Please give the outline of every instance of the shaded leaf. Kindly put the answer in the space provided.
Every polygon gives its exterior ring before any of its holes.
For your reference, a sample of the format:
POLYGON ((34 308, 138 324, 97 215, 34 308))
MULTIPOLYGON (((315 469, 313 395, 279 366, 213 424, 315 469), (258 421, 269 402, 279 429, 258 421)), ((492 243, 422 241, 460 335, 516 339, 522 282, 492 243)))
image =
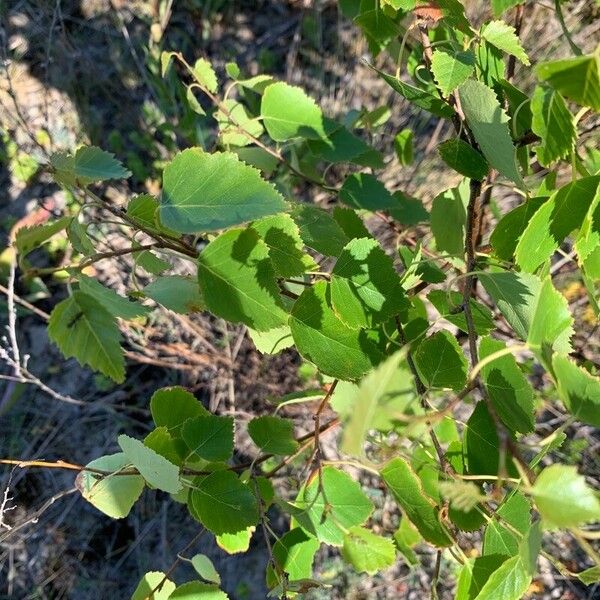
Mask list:
POLYGON ((190 451, 200 458, 210 462, 225 461, 232 457, 233 451, 234 422, 233 417, 219 416, 210 414, 198 416, 187 420, 183 423, 181 430, 182 437, 190 451))
POLYGON ((199 286, 198 281, 190 277, 178 275, 158 277, 143 289, 144 294, 159 304, 168 309, 181 314, 187 314, 204 310, 204 303, 199 286))
POLYGON ((392 540, 375 534, 369 530, 361 527, 352 527, 345 536, 341 552, 342 557, 353 566, 356 571, 360 573, 364 572, 371 575, 394 564, 396 555, 394 544, 392 540))
POLYGON ((294 437, 294 430, 293 421, 275 416, 266 415, 252 419, 248 424, 248 433, 257 446, 264 452, 280 455, 286 455, 293 454, 298 448, 298 443, 294 437))

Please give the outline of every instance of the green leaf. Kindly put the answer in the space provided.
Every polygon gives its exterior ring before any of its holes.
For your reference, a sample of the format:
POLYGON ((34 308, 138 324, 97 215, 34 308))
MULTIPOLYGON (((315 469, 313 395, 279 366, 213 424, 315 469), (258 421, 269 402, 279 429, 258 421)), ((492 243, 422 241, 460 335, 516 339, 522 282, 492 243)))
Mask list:
POLYGON ((528 200, 503 216, 498 223, 491 234, 490 241, 496 255, 500 258, 507 261, 512 261, 518 243, 520 238, 532 217, 546 201, 547 197, 535 197, 528 200))
POLYGON ((588 486, 583 476, 578 474, 575 466, 571 466, 555 464, 545 468, 538 476, 533 487, 532 492, 536 505, 546 528, 552 529, 576 527, 585 523, 600 520, 600 501, 596 492, 588 486))
POLYGON ((294 209, 292 213, 292 217, 298 226, 300 231, 300 235, 305 245, 327 256, 338 256, 341 252, 345 244, 349 241, 341 227, 337 223, 327 212, 316 207, 304 204, 299 204, 294 209))
POLYGON ((571 348, 570 339, 573 333, 572 321, 565 298, 554 289, 550 280, 543 282, 538 278, 527 273, 519 273, 515 271, 499 271, 492 273, 481 273, 479 278, 484 287, 510 325, 520 338, 527 342, 535 349, 540 349, 545 342, 550 343, 556 352, 569 353, 571 348))
POLYGON ((431 229, 436 241, 436 246, 438 251, 460 256, 464 256, 465 238, 466 210, 464 202, 464 195, 460 193, 462 188, 458 187, 444 191, 433 199, 431 211, 431 229))
POLYGON ((141 194, 131 199, 127 206, 127 215, 145 228, 166 233, 177 237, 179 235, 176 231, 168 229, 161 224, 159 220, 159 203, 156 198, 148 194, 141 194))
POLYGON ((21 227, 17 230, 15 238, 15 243, 18 253, 23 256, 29 253, 40 246, 52 237, 66 228, 72 220, 72 217, 63 217, 55 221, 40 225, 36 225, 29 227, 21 227))
POLYGON ((391 195, 396 203, 386 210, 397 222, 409 227, 429 220, 429 214, 420 200, 407 195, 400 191, 396 191, 391 195))
POLYGON ((192 278, 178 275, 159 277, 143 289, 144 294, 159 304, 168 309, 181 314, 185 314, 203 311, 204 305, 198 282, 192 278))
POLYGON ((508 559, 495 571, 490 576, 479 593, 474 600, 521 600, 529 587, 532 577, 527 571, 520 556, 518 555, 508 559))
POLYGON ((552 361, 552 365, 557 384, 559 394, 563 402, 571 414, 578 420, 600 428, 600 380, 589 373, 566 356, 555 354, 552 361))
MULTIPOLYGON (((389 411, 390 403, 392 408, 408 415, 415 412, 419 412, 418 407, 419 403, 411 375, 400 368, 405 359, 405 352, 401 350, 396 352, 379 365, 362 380, 357 388, 347 391, 343 395, 348 407, 347 416, 341 449, 344 453, 360 457, 364 455, 363 445, 369 430, 376 428, 378 424, 386 425, 382 413, 389 411)), ((339 398, 332 400, 332 406, 336 411, 340 411, 339 398)))
POLYGON ((162 572, 153 571, 147 573, 143 576, 130 599, 133 600, 148 600, 153 590, 152 600, 168 600, 176 587, 174 583, 162 572), (160 585, 160 589, 154 591, 160 585))
POLYGON ((95 248, 87 234, 86 227, 79 222, 77 217, 73 217, 70 221, 67 227, 67 233, 69 240, 76 251, 85 256, 90 256, 96 252, 95 248))
POLYGON ((481 36, 491 44, 506 53, 515 56, 521 62, 527 66, 531 64, 522 46, 514 27, 500 20, 488 22, 481 31, 481 36))
MULTIPOLYGON (((300 528, 294 528, 287 532, 281 537, 276 542, 273 546, 273 557, 277 565, 281 571, 285 572, 289 581, 297 581, 312 577, 312 568, 314 557, 320 545, 319 541, 305 532, 300 528)), ((272 568, 268 568, 267 573, 267 583, 272 589, 277 583, 277 576, 272 568)))
POLYGON ((509 9, 524 2, 524 0, 492 0, 492 5, 494 16, 498 17, 504 12, 509 9))
POLYGON ((207 153, 198 148, 190 148, 178 154, 164 169, 160 214, 161 221, 168 227, 182 233, 198 233, 206 231, 214 231, 250 221, 264 216, 284 211, 286 207, 282 197, 271 184, 262 179, 259 171, 241 162, 235 154, 227 152, 207 153))
POLYGON ((264 131, 261 123, 249 113, 245 106, 237 100, 231 99, 227 99, 222 106, 228 113, 218 110, 214 115, 219 125, 219 137, 221 144, 225 145, 240 146, 245 146, 254 143, 254 138, 259 138, 264 131))
POLYGON ((489 167, 483 156, 469 144, 460 139, 454 138, 446 141, 439 145, 437 149, 443 161, 450 167, 460 174, 472 179, 481 181, 486 177, 489 167))
POLYGON ((191 581, 178 586, 175 590, 169 597, 169 600, 229 600, 229 596, 215 585, 195 581, 191 581))
POLYGON ((381 154, 361 139, 352 133, 345 127, 338 123, 329 119, 325 119, 324 121, 328 136, 327 139, 312 140, 308 140, 307 144, 312 154, 328 162, 335 163, 349 162, 374 168, 381 168, 384 166, 381 154))
POLYGON ((388 85, 411 103, 418 107, 428 111, 437 116, 447 118, 451 118, 454 114, 454 110, 444 101, 429 91, 408 84, 380 70, 369 64, 368 66, 376 72, 388 85))
POLYGON ((209 557, 203 554, 197 554, 192 557, 191 562, 194 569, 203 580, 219 585, 220 585, 221 579, 212 562, 209 557))
POLYGON ((47 330, 50 338, 59 348, 66 358, 73 357, 82 365, 88 365, 119 383, 125 380, 125 362, 120 345, 121 335, 114 318, 103 306, 92 297, 80 291, 75 291, 73 295, 56 305, 51 314, 47 330))
POLYGON ((344 537, 341 553, 344 560, 352 565, 357 572, 373 575, 379 571, 393 565, 395 561, 396 555, 394 544, 392 540, 375 534, 369 530, 361 527, 352 527, 344 537))
POLYGON ((439 510, 432 500, 423 492, 421 481, 407 463, 402 458, 394 458, 384 466, 380 475, 402 509, 403 513, 416 527, 425 540, 437 546, 448 546, 452 544, 452 538, 440 521, 439 510))
POLYGON ((269 248, 269 256, 272 262, 276 274, 282 277, 292 277, 301 275, 310 270, 316 270, 317 266, 315 262, 304 250, 299 228, 290 215, 286 214, 281 214, 264 218, 251 224, 269 248))
POLYGON ((458 91, 462 108, 468 125, 472 132, 481 150, 491 167, 496 169, 504 176, 514 182, 520 187, 524 187, 524 183, 517 168, 516 159, 516 152, 510 134, 508 124, 508 117, 500 105, 494 91, 479 81, 469 80, 459 86, 458 91))
POLYGON ((517 264, 525 271, 533 272, 543 263, 548 260, 570 233, 581 226, 588 210, 592 204, 595 197, 599 192, 600 176, 593 176, 580 179, 567 184, 552 194, 548 199, 535 213, 529 221, 516 247, 515 256, 517 264))
POLYGON ((144 445, 165 458, 170 462, 180 467, 188 454, 187 448, 184 442, 179 438, 175 438, 170 434, 168 428, 164 427, 157 427, 144 438, 144 445))
POLYGON ((191 72, 198 83, 212 93, 216 92, 218 88, 218 82, 214 71, 209 61, 203 58, 197 59, 192 68, 191 72))
POLYGON ((573 150, 577 137, 573 116, 568 109, 563 99, 559 93, 549 88, 537 86, 531 100, 532 123, 531 127, 533 132, 541 138, 541 144, 534 149, 541 165, 548 166, 557 159, 562 159, 568 156, 573 150))
POLYGON ((261 116, 268 134, 275 141, 285 141, 292 138, 301 137, 311 139, 327 138, 324 126, 322 111, 317 105, 301 88, 280 82, 268 86, 264 92, 261 104, 261 116))
POLYGON ((476 55, 476 68, 477 78, 489 87, 494 88, 505 80, 506 72, 506 66, 502 52, 494 46, 482 39, 475 49, 476 55))
POLYGON ((595 280, 600 279, 600 188, 599 188, 592 201, 578 233, 575 243, 575 248, 578 255, 578 261, 580 266, 587 276, 595 280))
POLYGON ((499 452, 500 446, 496 428, 493 420, 484 402, 479 400, 466 424, 463 439, 463 453, 466 458, 468 475, 494 476, 498 475, 499 462, 499 452))
POLYGON ((394 148, 398 159, 401 165, 406 166, 412 164, 413 160, 413 143, 414 135, 412 129, 403 129, 394 137, 394 148))
POLYGON ((579 580, 586 585, 591 585, 600 582, 600 566, 596 565, 576 574, 579 580))
POLYGON ((119 161, 115 159, 114 155, 94 146, 82 146, 76 152, 74 156, 60 153, 52 155, 50 162, 55 171, 55 178, 61 183, 68 185, 81 185, 85 186, 93 182, 98 182, 113 179, 122 179, 130 176, 131 172, 125 169, 119 161))
MULTIPOLYGON (((450 291, 449 293, 442 290, 434 290, 428 294, 427 298, 434 306, 443 318, 468 334, 468 328, 463 308, 463 295, 459 292, 450 291)), ((470 305, 474 327, 477 335, 486 335, 496 328, 491 311, 484 305, 470 298, 470 305)))
POLYGON ((306 288, 294 305, 290 317, 289 323, 298 352, 306 359, 314 363, 323 374, 342 379, 357 379, 379 362, 383 357, 374 340, 365 331, 352 329, 339 319, 332 308, 329 298, 329 288, 326 282, 319 281, 310 288, 306 288))
POLYGON ((183 423, 181 431, 182 437, 191 452, 200 458, 210 462, 227 461, 233 455, 234 417, 218 416, 210 414, 198 416, 187 420, 183 423))
POLYGON ((573 326, 573 318, 569 310, 568 303, 565 297, 555 289, 550 278, 546 278, 542 284, 533 315, 527 339, 528 346, 534 351, 541 352, 546 345, 560 352, 570 352, 570 340, 574 333, 573 326))
MULTIPOLYGON (((139 475, 101 475, 85 470, 79 473, 76 480, 76 485, 82 496, 86 500, 103 513, 113 518, 117 519, 126 517, 144 489, 144 479, 139 475)), ((130 462, 123 452, 98 458, 87 464, 86 468, 116 473, 128 467, 130 462)))
POLYGON ((409 566, 413 566, 418 564, 419 560, 412 548, 422 540, 421 535, 411 522, 406 517, 402 516, 398 528, 393 535, 394 542, 399 551, 406 560, 409 566))
POLYGON ((446 330, 442 330, 435 333, 420 343, 413 355, 415 365, 424 384, 430 388, 448 388, 459 391, 465 385, 467 374, 467 361, 455 337, 446 330))
POLYGON ((406 309, 407 303, 400 281, 400 277, 395 270, 392 261, 385 253, 377 241, 372 238, 362 238, 350 241, 340 255, 332 272, 331 283, 331 303, 335 312, 346 325, 352 328, 366 328, 371 327, 406 309))
POLYGON ((341 228, 347 237, 350 239, 362 238, 371 236, 363 221, 353 209, 340 206, 336 206, 333 210, 333 217, 336 222, 341 228))
POLYGON ((475 57, 471 51, 462 51, 451 53, 445 50, 436 49, 433 53, 431 61, 431 70, 440 90, 444 96, 449 96, 456 88, 467 80, 475 70, 475 57))
MULTIPOLYGON (((490 399, 500 419, 511 431, 517 431, 524 434, 533 431, 535 426, 533 389, 517 364, 513 355, 509 354, 495 359, 483 367, 481 371, 483 381, 490 399)), ((481 361, 494 353, 506 349, 506 344, 490 337, 486 337, 481 340, 479 350, 479 357, 481 361)))
POLYGON ((194 479, 189 500, 199 521, 210 531, 218 536, 226 533, 235 534, 255 525, 259 519, 259 515, 256 498, 248 486, 241 482, 234 472, 226 470, 218 470, 206 476, 194 479))
POLYGON ((483 546, 483 554, 492 556, 497 555, 512 556, 518 553, 520 538, 525 536, 531 525, 531 506, 528 499, 519 492, 512 492, 496 511, 497 517, 490 521, 485 531, 483 546))
POLYGON ((82 292, 94 298, 113 316, 125 319, 133 319, 137 317, 145 315, 149 312, 148 308, 117 294, 114 290, 106 287, 96 280, 83 274, 78 274, 79 288, 82 292))
POLYGON ((455 596, 455 600, 474 600, 477 596, 493 572, 494 572, 506 561, 507 557, 503 555, 492 555, 478 557, 464 564, 460 571, 455 596))
POLYGON ((320 477, 314 476, 310 482, 300 490, 293 505, 295 509, 292 515, 304 530, 317 537, 320 541, 330 545, 339 546, 343 544, 345 532, 352 527, 363 524, 372 512, 373 506, 371 502, 363 492, 360 485, 344 472, 334 467, 326 466, 322 468, 320 477))
POLYGON ((593 54, 547 62, 538 64, 535 70, 539 79, 546 82, 563 96, 583 106, 591 107, 596 111, 600 111, 600 46, 593 54))
POLYGON ((156 275, 160 275, 172 266, 170 263, 160 258, 155 254, 147 249, 143 251, 134 253, 135 261, 134 269, 140 267, 150 274, 156 275))
POLYGON ((266 331, 267 332, 261 332, 248 328, 248 333, 257 350, 263 354, 275 355, 285 349, 294 345, 294 341, 289 326, 285 325, 284 326, 266 331))
POLYGON ((294 437, 294 426, 291 420, 286 419, 274 416, 262 416, 252 419, 248 424, 248 432, 253 441, 263 452, 279 455, 289 455, 294 453, 298 448, 298 443, 294 437))
POLYGON ((346 178, 340 190, 340 200, 349 206, 355 209, 362 209, 371 211, 384 210, 396 206, 397 202, 389 191, 385 187, 375 176, 364 173, 354 173, 346 178))
POLYGON ((250 541, 255 528, 253 525, 247 528, 232 534, 226 533, 215 536, 215 540, 218 546, 228 554, 235 554, 245 552, 249 549, 250 541))
POLYGON ((175 436, 179 436, 181 431, 181 427, 186 420, 199 416, 205 416, 210 414, 195 397, 192 393, 179 386, 161 388, 154 393, 150 402, 150 408, 153 419, 157 427, 165 427, 175 436))
POLYGON ((144 445, 143 442, 125 435, 118 436, 118 442, 127 459, 139 472, 142 477, 152 486, 172 494, 178 493, 182 488, 179 478, 179 468, 160 455, 144 445))
POLYGON ((198 275, 201 292, 207 307, 212 313, 231 322, 242 322, 256 330, 264 331, 285 325, 287 318, 276 282, 274 269, 269 258, 269 248, 254 229, 232 229, 222 234, 207 245, 200 255, 198 263, 198 275))

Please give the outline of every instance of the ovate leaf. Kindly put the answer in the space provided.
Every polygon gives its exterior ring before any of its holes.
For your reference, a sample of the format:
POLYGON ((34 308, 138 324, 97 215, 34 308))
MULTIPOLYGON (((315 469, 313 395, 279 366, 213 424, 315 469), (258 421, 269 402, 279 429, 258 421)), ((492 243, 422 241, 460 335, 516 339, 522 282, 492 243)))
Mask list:
POLYGON ((205 87, 209 91, 212 93, 216 92, 218 88, 218 82, 214 71, 209 61, 203 58, 197 59, 192 68, 192 74, 198 83, 205 87))
POLYGON ((198 519, 208 530, 217 535, 228 533, 235 534, 255 525, 258 521, 259 516, 256 498, 248 486, 241 482, 234 472, 226 470, 220 470, 203 477, 194 478, 189 500, 198 519))
POLYGON ((52 156, 50 162, 54 169, 55 176, 58 181, 67 185, 87 185, 91 183, 112 179, 120 179, 129 177, 132 173, 125 169, 121 163, 110 153, 93 146, 81 146, 73 156, 59 153, 52 156))
POLYGON ((180 435, 181 427, 186 420, 199 416, 207 416, 209 413, 192 393, 179 386, 167 387, 157 390, 153 395, 150 402, 150 408, 153 419, 157 427, 166 427, 175 437, 180 435))
POLYGON ((376 240, 369 238, 353 239, 347 244, 338 259, 332 272, 331 285, 331 300, 334 310, 344 323, 352 328, 371 327, 404 310, 407 303, 398 275, 391 260, 385 253, 376 240))
POLYGON ((410 165, 413 161, 413 141, 414 135, 412 129, 403 129, 394 137, 394 148, 398 159, 401 165, 405 166, 410 165))
POLYGON ((571 414, 578 420, 600 428, 600 380, 589 373, 566 356, 555 354, 552 360, 552 365, 560 397, 571 414))
MULTIPOLYGON (((493 404, 498 416, 511 431, 526 433, 533 431, 535 425, 534 416, 534 401, 532 388, 512 355, 508 354, 495 359, 483 367, 481 371, 483 381, 489 397, 493 404)), ((482 360, 496 352, 502 351, 507 346, 503 343, 490 337, 486 337, 481 340, 478 357, 482 360)))
POLYGON ((172 494, 179 492, 183 488, 179 479, 179 468, 165 458, 144 445, 141 441, 130 437, 126 435, 119 435, 118 442, 127 459, 139 472, 142 477, 152 486, 172 494))
POLYGON ((268 134, 275 141, 285 141, 292 138, 299 137, 311 139, 325 138, 327 137, 324 127, 322 111, 317 105, 301 88, 279 82, 268 86, 264 91, 261 104, 261 115, 268 134))
POLYGON ((596 111, 600 111, 600 45, 593 54, 589 55, 541 63, 535 68, 539 79, 546 82, 565 97, 583 106, 589 106, 596 111))
POLYGON ((448 140, 439 145, 437 149, 443 161, 450 167, 466 177, 480 181, 484 179, 487 174, 489 168, 487 163, 483 156, 469 144, 457 138, 448 140))
POLYGON ((415 87, 398 79, 394 76, 386 73, 378 69, 371 65, 369 65, 388 85, 411 103, 440 117, 451 118, 455 111, 444 101, 430 91, 415 87))
POLYGON ((40 225, 36 225, 29 227, 21 227, 16 231, 15 242, 18 253, 23 256, 40 246, 52 237, 66 228, 73 219, 70 217, 63 217, 55 221, 40 225))
POLYGON ((93 470, 108 471, 110 475, 101 475, 88 470, 81 471, 76 480, 77 486, 83 497, 96 508, 105 514, 116 519, 126 517, 142 493, 144 486, 144 479, 139 475, 123 475, 118 473, 129 466, 130 462, 123 452, 101 457, 85 466, 93 470))
POLYGON ((121 336, 114 317, 98 302, 92 297, 80 291, 75 291, 73 295, 56 305, 51 314, 48 326, 48 334, 50 338, 59 348, 65 357, 75 357, 81 365, 87 365, 120 383, 125 379, 125 364, 123 354, 120 346, 121 336))
POLYGON ((284 211, 286 207, 282 197, 271 184, 262 179, 259 171, 241 162, 235 154, 226 152, 207 153, 197 148, 190 148, 178 154, 165 168, 163 175, 163 191, 161 199, 160 216, 164 225, 181 233, 197 233, 207 231, 214 231, 250 221, 264 216, 284 211))
POLYGON ((175 590, 169 597, 169 600, 229 600, 229 596, 215 585, 204 583, 197 581, 191 581, 178 586, 175 590))
POLYGON ((502 51, 514 56, 525 65, 529 65, 530 62, 513 27, 502 21, 497 20, 490 22, 483 27, 481 34, 482 38, 502 51))
POLYGON ((365 173, 354 173, 347 177, 340 191, 340 200, 349 206, 355 209, 362 209, 371 211, 384 210, 395 206, 397 202, 392 195, 378 179, 372 175, 365 173))
POLYGON ((510 134, 508 124, 509 119, 501 106, 493 90, 482 83, 474 80, 468 80, 458 87, 458 92, 467 123, 473 134, 487 162, 504 176, 514 182, 521 187, 525 186, 517 168, 516 153, 510 134))
POLYGON ((148 572, 143 576, 130 599, 133 600, 147 600, 152 593, 152 600, 168 600, 175 589, 175 584, 162 572, 148 572))
POLYGON ((232 229, 222 234, 207 245, 200 255, 198 265, 198 275, 201 291, 207 307, 213 313, 231 322, 242 322, 256 330, 264 331, 284 325, 287 319, 276 282, 274 269, 270 260, 268 247, 255 230, 248 229, 232 229))
POLYGON ((292 277, 301 275, 307 271, 317 269, 316 263, 303 249, 303 244, 298 226, 288 214, 281 214, 267 217, 253 223, 252 228, 257 231, 269 248, 269 255, 276 273, 282 277, 292 277))
POLYGON ((372 512, 373 506, 371 502, 363 492, 360 485, 344 472, 330 466, 324 466, 320 477, 314 476, 308 485, 300 490, 293 506, 296 510, 292 514, 302 528, 323 542, 332 545, 339 546, 343 544, 345 532, 352 527, 363 524, 372 512))
POLYGON ((587 522, 600 520, 600 501, 596 492, 588 486, 583 476, 577 473, 576 467, 556 464, 545 468, 539 475, 533 487, 532 493, 538 510, 547 528, 552 529, 576 527, 587 522))
POLYGON ((396 554, 394 544, 392 540, 375 534, 369 530, 361 527, 354 527, 345 535, 341 553, 343 558, 354 567, 357 572, 364 572, 371 575, 394 564, 396 554))
POLYGON ((492 573, 479 593, 474 600, 521 600, 529 587, 532 577, 526 568, 521 557, 517 555, 505 561, 497 570, 492 573))
POLYGON ((519 492, 513 492, 506 498, 497 511, 497 517, 490 521, 485 530, 483 548, 484 555, 492 556, 497 555, 512 556, 517 554, 520 540, 529 530, 531 523, 531 506, 529 500, 519 492))
POLYGON ((305 245, 325 255, 332 256, 338 256, 345 244, 349 241, 346 235, 342 229, 330 214, 325 211, 310 205, 302 204, 296 206, 292 213, 292 217, 298 226, 300 231, 300 235, 305 245))
POLYGON ((471 51, 463 51, 452 53, 445 50, 435 50, 432 55, 431 66, 433 75, 438 85, 444 96, 448 96, 461 84, 468 79, 475 69, 475 57, 471 51))
POLYGON ((192 557, 191 562, 194 569, 203 580, 214 583, 218 585, 221 583, 221 579, 212 562, 209 557, 203 554, 197 554, 192 557))
POLYGON ((452 544, 452 538, 440 520, 439 510, 433 502, 423 491, 421 481, 408 464, 400 458, 395 458, 385 465, 381 471, 382 478, 400 506, 405 516, 414 524, 425 539, 436 546, 448 546, 452 544))
POLYGON ((232 457, 233 449, 234 421, 231 417, 208 414, 195 417, 184 422, 181 431, 182 437, 190 451, 200 458, 210 462, 225 461, 232 457))
POLYGON ((466 209, 460 187, 447 190, 434 198, 431 210, 431 229, 435 239, 438 251, 461 256, 464 255, 466 214, 466 209))
POLYGON ((438 332, 421 342, 414 353, 414 361, 420 376, 427 387, 434 388, 447 388, 459 390, 465 385, 467 374, 467 362, 463 352, 454 336, 444 329, 438 332))
POLYGON ((291 420, 273 416, 263 416, 252 419, 248 424, 248 432, 250 436, 255 443, 263 452, 281 455, 293 454, 298 448, 298 443, 294 437, 294 428, 291 420))
POLYGON ((285 325, 284 326, 272 329, 264 332, 260 332, 249 328, 248 333, 258 351, 264 354, 274 355, 289 347, 293 346, 294 342, 289 326, 285 325))
POLYGON ((298 350, 301 355, 315 364, 322 373, 342 379, 357 379, 381 360, 382 355, 376 343, 365 330, 350 329, 334 312, 329 297, 329 289, 326 282, 320 281, 304 291, 293 307, 289 321, 292 334, 298 350))
POLYGON ((591 176, 582 178, 567 184, 552 194, 544 204, 533 215, 523 233, 516 247, 515 256, 518 265, 525 271, 533 272, 543 263, 549 259, 566 237, 574 230, 580 227, 598 191, 600 183, 600 176, 591 176))
MULTIPOLYGON (((315 538, 309 535, 298 526, 282 535, 273 546, 273 557, 277 565, 281 571, 285 572, 289 581, 297 581, 311 577, 314 557, 321 543, 315 538)), ((269 567, 267 571, 267 582, 270 587, 274 587, 277 583, 277 578, 273 569, 269 567)))
MULTIPOLYGON (((463 295, 459 292, 452 291, 448 293, 443 290, 434 290, 428 294, 427 298, 435 307, 442 317, 463 331, 468 333, 468 327, 464 311, 461 309, 463 302, 463 295)), ((495 328, 492 312, 487 307, 471 298, 470 301, 471 314, 475 330, 478 335, 485 335, 495 328)))
POLYGON ((577 136, 573 117, 560 94, 553 89, 537 86, 531 100, 532 123, 531 130, 541 138, 541 144, 534 149, 541 165, 548 166, 557 159, 565 158, 573 149, 577 136))
POLYGON ((195 312, 201 312, 204 308, 204 304, 197 279, 179 275, 158 277, 143 289, 144 294, 165 308, 181 314, 187 314, 195 312))
POLYGON ((104 286, 95 279, 82 274, 79 274, 79 286, 81 291, 97 300, 113 316, 125 319, 133 319, 148 313, 149 309, 136 302, 130 300, 118 294, 110 288, 104 286))

